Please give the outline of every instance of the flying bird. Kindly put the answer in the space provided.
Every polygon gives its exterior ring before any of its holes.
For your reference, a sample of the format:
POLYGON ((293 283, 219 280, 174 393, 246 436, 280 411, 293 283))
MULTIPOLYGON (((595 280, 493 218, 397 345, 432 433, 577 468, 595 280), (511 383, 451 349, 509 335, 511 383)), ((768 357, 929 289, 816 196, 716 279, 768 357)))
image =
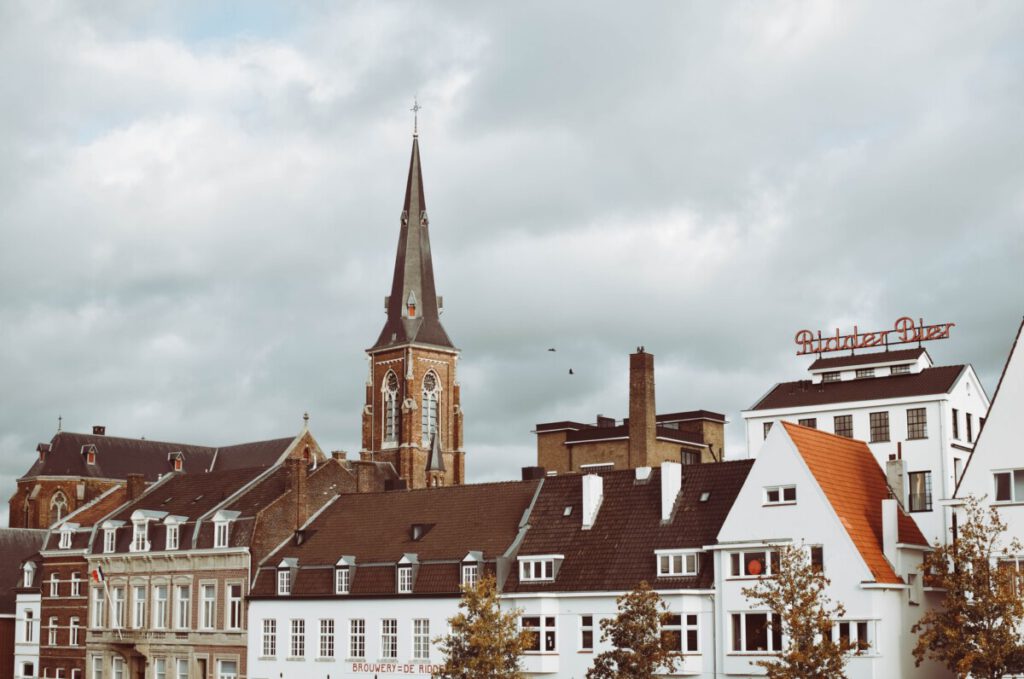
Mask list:
POLYGON ((552 347, 547 349, 548 352, 555 352, 556 350, 557 349, 552 347))
POLYGON ((569 375, 574 375, 574 372, 572 368, 570 368, 569 371, 569 375))

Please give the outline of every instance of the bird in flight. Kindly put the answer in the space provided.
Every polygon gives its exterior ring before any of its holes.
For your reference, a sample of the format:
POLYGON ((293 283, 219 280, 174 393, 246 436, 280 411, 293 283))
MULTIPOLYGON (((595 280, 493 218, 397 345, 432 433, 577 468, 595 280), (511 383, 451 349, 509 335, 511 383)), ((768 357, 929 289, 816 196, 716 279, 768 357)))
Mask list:
POLYGON ((555 348, 551 347, 553 348, 548 348, 547 351, 551 352, 555 352, 556 350, 556 348, 555 348))
POLYGON ((570 368, 569 371, 569 375, 574 375, 574 372, 572 368, 570 368))

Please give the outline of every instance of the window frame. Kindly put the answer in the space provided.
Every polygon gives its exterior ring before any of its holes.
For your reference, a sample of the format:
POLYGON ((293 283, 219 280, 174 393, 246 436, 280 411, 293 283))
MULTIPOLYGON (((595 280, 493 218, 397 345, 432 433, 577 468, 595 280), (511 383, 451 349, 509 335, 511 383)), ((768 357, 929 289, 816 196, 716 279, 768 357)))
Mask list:
POLYGON ((199 585, 199 601, 200 607, 199 614, 199 630, 212 630, 217 629, 216 625, 217 619, 217 584, 214 582, 201 582, 199 585))
POLYGON ((851 439, 854 438, 854 431, 853 418, 852 414, 846 414, 842 415, 835 415, 833 418, 833 432, 835 435, 851 439), (841 422, 844 424, 848 423, 850 427, 840 427, 841 422))
POLYGON ((562 557, 552 556, 537 556, 535 557, 519 557, 519 578, 521 582, 553 582, 555 579, 555 562, 562 557))
POLYGON ((992 470, 993 498, 992 504, 997 504, 1004 505, 1024 503, 1024 467, 1012 468, 992 470), (1008 499, 1000 499, 999 476, 1008 476, 1009 478, 1006 489, 1009 495, 1008 499), (1018 474, 1022 477, 1021 484, 1021 497, 1018 498, 1016 478, 1018 474))
POLYGON ((686 550, 673 549, 669 550, 654 550, 657 564, 657 577, 692 577, 697 575, 700 569, 701 555, 701 550, 686 550), (690 567, 692 558, 692 570, 690 567))
POLYGON ((382 660, 394 660, 398 658, 398 622, 397 618, 382 618, 380 626, 380 638, 379 655, 382 660))
POLYGON ((230 537, 230 521, 215 521, 214 542, 214 548, 217 549, 225 548, 229 547, 230 537))
POLYGON ((934 507, 933 500, 934 487, 932 481, 932 474, 931 470, 916 471, 908 472, 907 476, 908 480, 908 490, 907 507, 908 513, 916 513, 933 511, 934 507), (923 475, 925 489, 923 493, 917 493, 913 492, 915 485, 914 478, 923 475), (924 507, 918 506, 914 499, 919 496, 923 496, 924 507))
POLYGON ((335 595, 348 595, 351 591, 351 570, 349 566, 335 566, 335 595))
POLYGON ((69 580, 70 584, 70 596, 75 597, 81 596, 81 579, 77 572, 73 572, 71 575, 69 580))
POLYGON ((851 642, 852 646, 849 653, 854 656, 877 655, 875 627, 875 620, 865 619, 840 619, 833 622, 832 638, 835 643, 839 643, 844 637, 842 630, 845 625, 847 629, 845 638, 851 642), (861 645, 861 635, 862 629, 868 640, 867 644, 861 645))
POLYGON ((700 633, 700 616, 698 612, 686 611, 679 612, 673 611, 666 611, 669 615, 669 623, 661 626, 661 638, 665 639, 666 635, 676 635, 679 641, 677 647, 672 649, 674 653, 685 654, 701 654, 700 633), (691 634, 694 642, 691 649, 691 634))
POLYGON ((349 620, 349 658, 362 660, 366 658, 366 620, 363 618, 353 618, 349 620))
POLYGON ((261 628, 261 658, 277 658, 277 618, 263 618, 261 628))
POLYGON ((305 643, 305 618, 291 618, 289 628, 290 632, 289 637, 289 659, 304 659, 306 650, 305 643))
POLYGON ((191 594, 192 588, 191 584, 183 584, 179 583, 174 586, 174 628, 180 630, 186 630, 191 629, 192 624, 191 607, 191 594))
POLYGON ((595 627, 594 620, 595 616, 592 614, 580 614, 579 619, 579 648, 580 652, 588 652, 592 653, 594 650, 594 637, 595 627))
POLYGON ((413 594, 413 567, 410 565, 399 565, 397 568, 397 593, 402 594, 413 594))
POLYGON ((319 622, 318 653, 317 657, 323 659, 333 659, 335 656, 335 620, 332 618, 321 618, 319 622))
POLYGON ((420 661, 429 661, 431 648, 430 631, 430 618, 414 618, 412 622, 412 659, 420 661))
POLYGON ((289 568, 279 568, 277 571, 277 596, 289 596, 291 593, 291 573, 289 568))
POLYGON ((919 408, 909 408, 906 410, 907 430, 906 440, 925 440, 929 438, 928 434, 927 407, 921 407, 919 408))
POLYGON ((461 575, 460 582, 463 588, 468 588, 475 587, 479 580, 479 565, 475 562, 463 563, 461 566, 461 575))
POLYGON ((170 551, 175 551, 179 549, 180 541, 180 527, 176 524, 167 524, 165 532, 165 550, 170 551))
POLYGON ((763 490, 762 503, 763 506, 778 506, 793 505, 797 504, 797 484, 786 484, 784 485, 765 486, 763 490), (771 499, 774 493, 776 495, 775 499, 771 499), (790 499, 786 498, 791 495, 790 499))
POLYGON ((842 371, 828 371, 822 373, 822 383, 833 383, 842 381, 842 371))
POLYGON ((535 655, 542 654, 558 654, 557 634, 557 617, 552 615, 537 614, 520 615, 519 624, 520 631, 526 631, 536 635, 537 645, 536 649, 525 647, 523 653, 535 655), (537 625, 526 625, 527 620, 537 620, 537 625))
POLYGON ((780 616, 769 611, 736 611, 730 613, 730 639, 727 654, 738 655, 773 655, 782 651, 786 644, 786 640, 782 633, 780 616), (766 643, 764 648, 749 649, 747 635, 748 627, 747 618, 753 616, 765 616, 764 631, 766 643))
POLYGON ((145 627, 147 608, 147 587, 144 585, 132 585, 132 629, 142 629, 145 627))
POLYGON ((798 418, 798 425, 810 428, 817 429, 817 417, 813 417, 809 418, 798 418))
POLYGON ((729 552, 729 567, 727 579, 737 580, 746 579, 752 579, 764 577, 772 577, 779 564, 780 556, 777 548, 762 547, 764 548, 750 548, 729 552), (746 556, 763 555, 764 570, 756 574, 747 573, 751 561, 746 556))
POLYGON ((80 632, 81 628, 80 619, 78 616, 73 616, 69 618, 69 646, 74 646, 76 647, 80 645, 80 632))
POLYGON ((58 626, 58 616, 50 616, 47 620, 47 645, 52 646, 57 646, 59 624, 58 626))
POLYGON ((243 629, 245 620, 244 601, 245 595, 244 588, 241 582, 227 582, 224 587, 225 605, 225 612, 224 629, 234 631, 238 631, 243 629), (232 590, 237 587, 238 594, 234 597, 232 590))
POLYGON ((889 411, 877 411, 869 413, 869 443, 891 442, 891 437, 890 418, 889 411))
POLYGON ((48 582, 49 584, 49 597, 59 597, 59 582, 60 582, 58 573, 52 572, 48 582))
POLYGON ((168 609, 171 593, 170 584, 161 582, 152 586, 152 618, 151 623, 154 630, 165 630, 169 628, 168 609))

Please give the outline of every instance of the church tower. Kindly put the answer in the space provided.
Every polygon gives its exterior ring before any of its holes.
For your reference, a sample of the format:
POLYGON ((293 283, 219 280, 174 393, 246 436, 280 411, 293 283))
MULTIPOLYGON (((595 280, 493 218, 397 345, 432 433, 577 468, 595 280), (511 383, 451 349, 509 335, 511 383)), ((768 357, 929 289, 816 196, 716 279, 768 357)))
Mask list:
POLYGON ((429 239, 429 223, 425 204, 418 136, 414 133, 391 292, 385 299, 386 322, 376 342, 368 351, 369 371, 362 420, 362 459, 391 462, 410 488, 465 483, 462 415, 456 369, 459 353, 439 321, 444 300, 436 294, 429 239))

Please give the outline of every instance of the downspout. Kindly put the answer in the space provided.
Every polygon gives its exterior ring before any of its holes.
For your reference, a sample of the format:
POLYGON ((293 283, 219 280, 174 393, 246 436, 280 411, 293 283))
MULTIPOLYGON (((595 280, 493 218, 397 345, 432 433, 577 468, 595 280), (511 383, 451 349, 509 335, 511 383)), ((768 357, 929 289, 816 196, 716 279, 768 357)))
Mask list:
POLYGON ((712 605, 711 609, 712 625, 712 654, 713 670, 712 675, 713 679, 717 679, 718 675, 717 668, 717 634, 716 611, 716 607, 715 594, 710 595, 712 605))

